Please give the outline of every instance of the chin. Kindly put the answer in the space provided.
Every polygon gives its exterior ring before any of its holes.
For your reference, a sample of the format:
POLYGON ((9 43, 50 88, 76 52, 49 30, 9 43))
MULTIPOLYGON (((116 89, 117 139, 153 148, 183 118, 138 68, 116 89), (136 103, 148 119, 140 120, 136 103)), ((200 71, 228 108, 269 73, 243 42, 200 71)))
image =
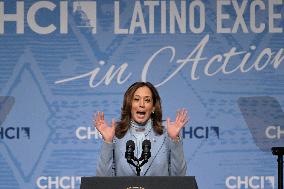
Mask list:
POLYGON ((139 124, 143 124, 142 125, 146 124, 149 119, 143 120, 145 119, 142 120, 138 119, 134 119, 135 122, 139 124))

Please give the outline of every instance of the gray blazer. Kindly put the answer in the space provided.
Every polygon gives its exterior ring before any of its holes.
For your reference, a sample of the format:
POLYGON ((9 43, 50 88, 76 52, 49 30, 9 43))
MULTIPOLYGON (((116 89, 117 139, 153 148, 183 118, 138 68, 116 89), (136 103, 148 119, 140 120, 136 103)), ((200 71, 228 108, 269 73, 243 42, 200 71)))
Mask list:
MULTIPOLYGON (((187 165, 184 156, 182 141, 178 142, 172 141, 168 136, 166 131, 161 135, 156 135, 152 129, 147 137, 151 142, 151 156, 147 163, 142 167, 141 172, 141 176, 185 176, 186 174, 187 165)), ((127 161, 125 157, 126 143, 129 140, 133 140, 133 137, 129 131, 125 135, 122 139, 115 139, 113 144, 102 143, 101 153, 97 162, 96 173, 97 176, 136 176, 136 170, 134 166, 130 165, 127 161)))

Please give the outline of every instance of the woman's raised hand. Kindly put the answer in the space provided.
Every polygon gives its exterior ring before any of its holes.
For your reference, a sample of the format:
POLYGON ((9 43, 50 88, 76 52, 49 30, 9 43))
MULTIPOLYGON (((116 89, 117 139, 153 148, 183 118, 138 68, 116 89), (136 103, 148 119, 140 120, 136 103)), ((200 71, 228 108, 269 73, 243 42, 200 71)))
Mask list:
POLYGON ((94 120, 93 118, 94 124, 94 125, 100 133, 102 136, 104 141, 108 143, 111 143, 113 140, 115 133, 115 122, 113 118, 112 121, 110 128, 107 123, 104 119, 104 112, 99 112, 96 114, 94 114, 94 120))
POLYGON ((167 127, 168 135, 174 140, 176 140, 179 136, 180 131, 186 124, 189 120, 188 114, 187 110, 183 109, 177 111, 176 118, 174 122, 171 122, 169 116, 167 119, 167 127))

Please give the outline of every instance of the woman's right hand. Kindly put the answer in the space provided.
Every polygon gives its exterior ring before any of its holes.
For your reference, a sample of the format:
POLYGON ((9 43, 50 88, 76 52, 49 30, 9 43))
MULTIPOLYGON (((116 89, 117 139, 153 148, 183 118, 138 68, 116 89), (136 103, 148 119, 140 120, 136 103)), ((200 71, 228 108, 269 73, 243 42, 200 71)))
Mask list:
POLYGON ((97 115, 95 113, 94 117, 94 125, 98 131, 99 131, 102 136, 104 141, 108 143, 112 143, 115 133, 115 122, 113 118, 112 120, 111 127, 108 126, 108 124, 104 119, 104 112, 98 112, 97 115))

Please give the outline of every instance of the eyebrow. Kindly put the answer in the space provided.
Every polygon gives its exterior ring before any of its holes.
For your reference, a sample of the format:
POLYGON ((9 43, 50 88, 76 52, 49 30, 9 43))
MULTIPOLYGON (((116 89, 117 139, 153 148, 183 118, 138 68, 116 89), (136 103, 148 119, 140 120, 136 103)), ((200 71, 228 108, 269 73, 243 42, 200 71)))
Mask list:
MULTIPOLYGON (((139 95, 134 95, 134 97, 142 97, 139 95)), ((146 97, 153 98, 151 96, 144 96, 144 98, 146 97)))

